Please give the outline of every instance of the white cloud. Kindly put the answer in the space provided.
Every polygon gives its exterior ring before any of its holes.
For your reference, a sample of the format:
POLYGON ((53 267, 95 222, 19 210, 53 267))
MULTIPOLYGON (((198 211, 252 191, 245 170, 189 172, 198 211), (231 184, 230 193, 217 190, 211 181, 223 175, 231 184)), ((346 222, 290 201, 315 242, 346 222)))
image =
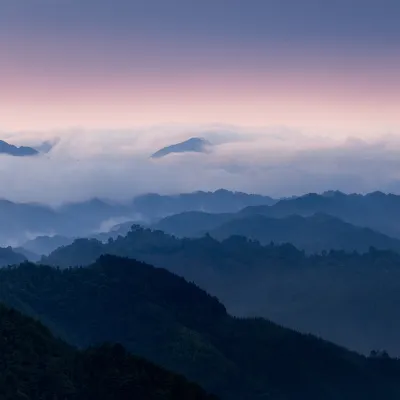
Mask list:
POLYGON ((357 139, 335 140, 324 137, 308 136, 302 133, 282 128, 255 129, 251 130, 226 126, 198 127, 172 126, 168 127, 149 127, 145 129, 128 131, 92 131, 76 130, 43 134, 23 133, 1 137, 15 144, 31 144, 57 137, 62 138, 50 153, 30 158, 0 157, 0 197, 18 201, 37 201, 55 204, 67 201, 76 201, 96 196, 120 200, 126 200, 144 192, 176 193, 197 190, 213 190, 222 187, 229 189, 248 191, 280 196, 333 189, 354 192, 363 192, 377 190, 400 190, 400 164, 399 157, 400 141, 395 135, 368 142, 357 139), (172 155, 160 160, 150 160, 150 154, 162 147, 194 136, 202 136, 216 144, 210 154, 186 154, 172 155))

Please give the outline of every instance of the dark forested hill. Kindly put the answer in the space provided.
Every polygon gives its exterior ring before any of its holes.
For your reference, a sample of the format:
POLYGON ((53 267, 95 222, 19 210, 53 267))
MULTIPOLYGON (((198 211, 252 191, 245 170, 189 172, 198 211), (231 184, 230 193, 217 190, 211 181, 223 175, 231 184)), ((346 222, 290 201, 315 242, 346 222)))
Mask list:
POLYGON ((43 325, 13 310, 0 305, 0 398, 6 400, 43 400, 47 399, 66 400, 126 400, 130 399, 169 400, 189 399, 194 400, 210 400, 214 397, 208 395, 196 385, 189 383, 182 377, 166 371, 144 360, 130 355, 119 345, 104 345, 79 352, 51 335, 43 325))
MULTIPOLYGON (((196 286, 164 270, 131 260, 106 256, 90 267, 61 270, 28 264, 0 270, 0 295, 2 300, 44 320, 57 332, 74 344, 82 346, 108 341, 120 342, 133 352, 182 373, 220 395, 224 399, 252 399, 267 398, 275 400, 308 399, 352 400, 356 398, 395 400, 400 394, 400 367, 396 360, 369 359, 313 337, 300 334, 261 319, 236 319, 227 314, 223 305, 196 286)), ((117 364, 128 357, 115 349, 94 354, 90 351, 81 354, 85 361, 80 366, 84 383, 93 389, 94 382, 99 385, 97 396, 107 390, 108 382, 132 382, 134 376, 147 377, 146 373, 128 375, 128 369, 108 364, 110 359, 117 364)), ((183 394, 179 397, 159 397, 191 399, 183 394)), ((134 386, 146 385, 146 380, 134 386)), ((160 381, 170 384, 170 379, 160 381)), ((122 399, 129 397, 112 397, 122 399)))
POLYGON ((44 263, 64 267, 76 265, 87 265, 94 262, 101 254, 111 254, 138 259, 169 270, 187 278, 221 299, 231 313, 242 316, 263 316, 286 326, 305 332, 313 333, 355 350, 366 353, 375 348, 385 348, 393 355, 400 355, 398 336, 400 332, 400 317, 398 304, 400 304, 400 254, 388 251, 380 251, 373 248, 362 254, 353 252, 331 251, 316 255, 308 255, 289 244, 263 246, 257 242, 236 236, 220 242, 208 236, 197 239, 178 239, 160 232, 137 227, 126 236, 103 244, 95 240, 80 240, 71 245, 57 250, 48 257, 43 259, 44 263))

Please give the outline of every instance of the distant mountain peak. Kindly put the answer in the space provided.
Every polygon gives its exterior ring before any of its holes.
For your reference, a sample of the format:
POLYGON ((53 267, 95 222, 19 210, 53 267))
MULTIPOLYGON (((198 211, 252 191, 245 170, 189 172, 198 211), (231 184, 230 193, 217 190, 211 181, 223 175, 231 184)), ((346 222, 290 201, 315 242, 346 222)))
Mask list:
POLYGON ((212 144, 204 138, 193 137, 185 141, 175 144, 170 145, 163 148, 152 154, 151 158, 155 159, 164 157, 170 154, 177 153, 185 153, 190 152, 205 153, 212 144))
POLYGON ((19 157, 33 156, 39 154, 39 152, 35 149, 31 147, 22 146, 18 147, 14 145, 8 143, 2 140, 0 140, 0 154, 4 154, 12 156, 19 157))

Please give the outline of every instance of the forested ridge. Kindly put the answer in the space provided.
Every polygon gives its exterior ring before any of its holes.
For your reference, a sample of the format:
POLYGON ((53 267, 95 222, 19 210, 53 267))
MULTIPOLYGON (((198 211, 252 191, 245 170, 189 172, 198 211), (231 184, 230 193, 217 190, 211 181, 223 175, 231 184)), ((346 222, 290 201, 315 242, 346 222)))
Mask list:
POLYGON ((18 267, 5 268, 0 271, 0 300, 45 321, 57 335, 80 347, 108 342, 120 342, 131 352, 184 375, 224 399, 256 399, 263 397, 274 399, 298 399, 299 395, 308 399, 379 399, 397 399, 400 394, 399 364, 396 360, 380 358, 369 359, 309 335, 303 335, 262 319, 240 319, 231 317, 219 301, 194 285, 171 273, 133 260, 104 255, 94 264, 87 268, 58 269, 26 263, 18 267))
POLYGON ((219 298, 234 316, 261 316, 288 327, 307 333, 312 333, 339 344, 365 354, 376 348, 385 348, 391 355, 400 356, 400 346, 397 333, 400 329, 397 305, 400 301, 398 286, 400 279, 400 253, 371 247, 367 252, 324 251, 318 254, 307 254, 290 244, 274 244, 262 245, 256 241, 238 236, 233 236, 221 242, 209 236, 193 239, 180 239, 159 231, 134 226, 128 234, 104 243, 89 239, 81 239, 68 246, 59 248, 48 257, 42 259, 42 263, 62 267, 90 265, 102 254, 111 254, 141 260, 157 267, 161 267, 186 278, 219 298))
POLYGON ((51 335, 48 329, 38 322, 0 304, 0 398, 6 400, 126 400, 130 399, 171 400, 189 399, 194 400, 210 400, 215 398, 208 395, 198 386, 189 382, 181 376, 169 372, 129 353, 120 345, 105 344, 79 351, 51 335))

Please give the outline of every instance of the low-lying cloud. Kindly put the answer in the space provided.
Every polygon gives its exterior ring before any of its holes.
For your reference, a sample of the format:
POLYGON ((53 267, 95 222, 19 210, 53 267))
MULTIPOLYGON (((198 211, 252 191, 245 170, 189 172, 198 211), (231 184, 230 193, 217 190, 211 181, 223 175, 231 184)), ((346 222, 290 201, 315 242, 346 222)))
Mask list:
POLYGON ((365 192, 377 190, 400 192, 400 140, 395 136, 387 136, 367 142, 359 139, 335 140, 325 137, 310 136, 283 128, 249 130, 223 126, 194 129, 190 127, 150 127, 142 130, 122 131, 90 131, 76 130, 43 134, 23 134, 3 135, 4 140, 17 144, 32 144, 48 140, 56 145, 47 153, 34 158, 24 159, 0 156, 0 197, 16 201, 33 201, 54 204, 97 197, 123 201, 145 192, 173 193, 223 188, 281 196, 336 189, 348 192, 365 192), (151 154, 164 146, 179 142, 194 136, 203 137, 213 143, 212 151, 207 154, 186 153, 173 155, 157 160, 149 159, 151 154))

